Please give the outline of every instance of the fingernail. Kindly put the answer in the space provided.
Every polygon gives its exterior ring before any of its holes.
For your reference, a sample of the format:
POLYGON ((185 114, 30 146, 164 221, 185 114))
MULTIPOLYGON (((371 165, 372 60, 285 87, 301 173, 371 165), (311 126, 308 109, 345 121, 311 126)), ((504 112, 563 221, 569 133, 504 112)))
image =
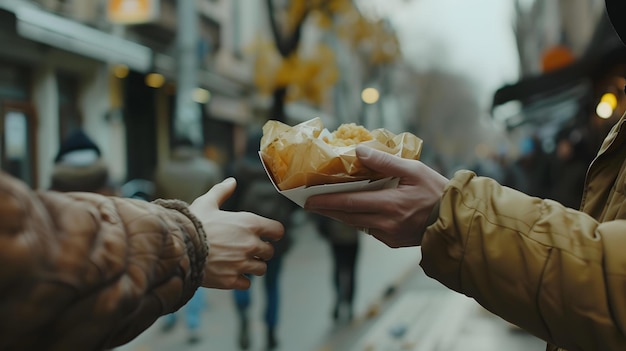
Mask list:
POLYGON ((232 183, 236 181, 234 177, 229 177, 225 179, 224 179, 222 183, 227 185, 232 183))

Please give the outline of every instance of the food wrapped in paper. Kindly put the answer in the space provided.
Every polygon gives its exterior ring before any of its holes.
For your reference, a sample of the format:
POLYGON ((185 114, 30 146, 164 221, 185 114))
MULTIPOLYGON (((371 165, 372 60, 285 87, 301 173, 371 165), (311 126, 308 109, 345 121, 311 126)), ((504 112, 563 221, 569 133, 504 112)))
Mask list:
POLYGON ((367 180, 372 181, 379 180, 385 176, 373 172, 362 165, 356 157, 355 151, 356 145, 360 143, 379 150, 405 158, 418 159, 422 148, 422 140, 410 133, 405 132, 397 135, 385 129, 368 130, 355 124, 344 124, 332 133, 325 129, 321 118, 315 118, 292 127, 278 121, 270 120, 263 127, 263 135, 260 147, 260 153, 263 163, 277 188, 281 191, 297 188, 367 180))

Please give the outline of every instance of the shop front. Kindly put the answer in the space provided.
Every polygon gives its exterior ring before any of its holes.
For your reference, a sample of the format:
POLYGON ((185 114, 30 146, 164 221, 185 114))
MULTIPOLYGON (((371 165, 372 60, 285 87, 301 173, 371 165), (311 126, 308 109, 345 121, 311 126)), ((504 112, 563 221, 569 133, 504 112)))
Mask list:
POLYGON ((117 129, 123 129, 118 119, 110 118, 112 111, 109 86, 112 66, 121 65, 137 71, 147 71, 152 63, 152 52, 149 48, 71 19, 47 12, 28 2, 1 2, 0 5, 0 68, 0 165, 2 169, 23 180, 34 188, 47 188, 55 156, 60 144, 71 131, 81 127, 94 139, 111 165, 113 177, 122 180, 126 172, 124 140, 119 140, 117 129))

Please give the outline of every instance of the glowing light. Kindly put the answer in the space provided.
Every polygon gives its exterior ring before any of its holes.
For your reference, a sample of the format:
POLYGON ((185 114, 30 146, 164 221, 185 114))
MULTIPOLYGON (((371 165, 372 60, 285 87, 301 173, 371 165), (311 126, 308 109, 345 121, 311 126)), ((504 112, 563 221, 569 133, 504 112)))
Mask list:
POLYGON ((201 88, 195 88, 193 92, 193 97, 192 97, 194 102, 202 104, 205 104, 209 102, 211 98, 211 94, 208 90, 201 88))
POLYGON ((614 109, 611 106, 608 102, 600 102, 597 107, 596 110, 596 114, 601 118, 606 119, 610 118, 613 114, 614 109))
POLYGON ((152 88, 159 88, 163 86, 165 82, 165 77, 162 75, 158 73, 151 73, 146 76, 145 81, 146 85, 152 88))
POLYGON ((380 94, 378 90, 370 87, 371 88, 367 88, 362 91, 361 97, 364 103, 371 104, 377 103, 380 97, 380 94))
POLYGON ((610 107, 614 110, 617 106, 618 101, 616 95, 612 93, 607 93, 603 95, 601 99, 601 102, 608 103, 610 107))
POLYGON ((127 77, 129 73, 129 69, 128 66, 122 64, 118 64, 113 66, 112 71, 114 76, 120 79, 123 79, 127 77))
POLYGON ((618 102, 616 94, 611 93, 605 93, 601 98, 599 103, 596 109, 596 113, 600 118, 607 119, 613 116, 614 112, 617 107, 618 102))

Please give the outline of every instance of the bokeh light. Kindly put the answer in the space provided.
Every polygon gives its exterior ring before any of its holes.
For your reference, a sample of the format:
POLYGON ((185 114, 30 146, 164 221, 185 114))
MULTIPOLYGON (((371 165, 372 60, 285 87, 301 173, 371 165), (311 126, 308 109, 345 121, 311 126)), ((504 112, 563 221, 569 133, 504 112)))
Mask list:
POLYGON ((363 101, 364 102, 368 104, 373 104, 379 101, 380 95, 379 91, 375 88, 369 87, 371 88, 367 88, 362 91, 361 97, 363 101))
POLYGON ((156 73, 151 73, 146 76, 145 81, 146 85, 152 88, 159 88, 163 86, 165 82, 165 78, 163 75, 156 73))
POLYGON ((618 103, 617 98, 614 93, 605 93, 602 97, 599 103, 596 108, 596 114, 601 118, 606 119, 610 118, 613 114, 618 103))

